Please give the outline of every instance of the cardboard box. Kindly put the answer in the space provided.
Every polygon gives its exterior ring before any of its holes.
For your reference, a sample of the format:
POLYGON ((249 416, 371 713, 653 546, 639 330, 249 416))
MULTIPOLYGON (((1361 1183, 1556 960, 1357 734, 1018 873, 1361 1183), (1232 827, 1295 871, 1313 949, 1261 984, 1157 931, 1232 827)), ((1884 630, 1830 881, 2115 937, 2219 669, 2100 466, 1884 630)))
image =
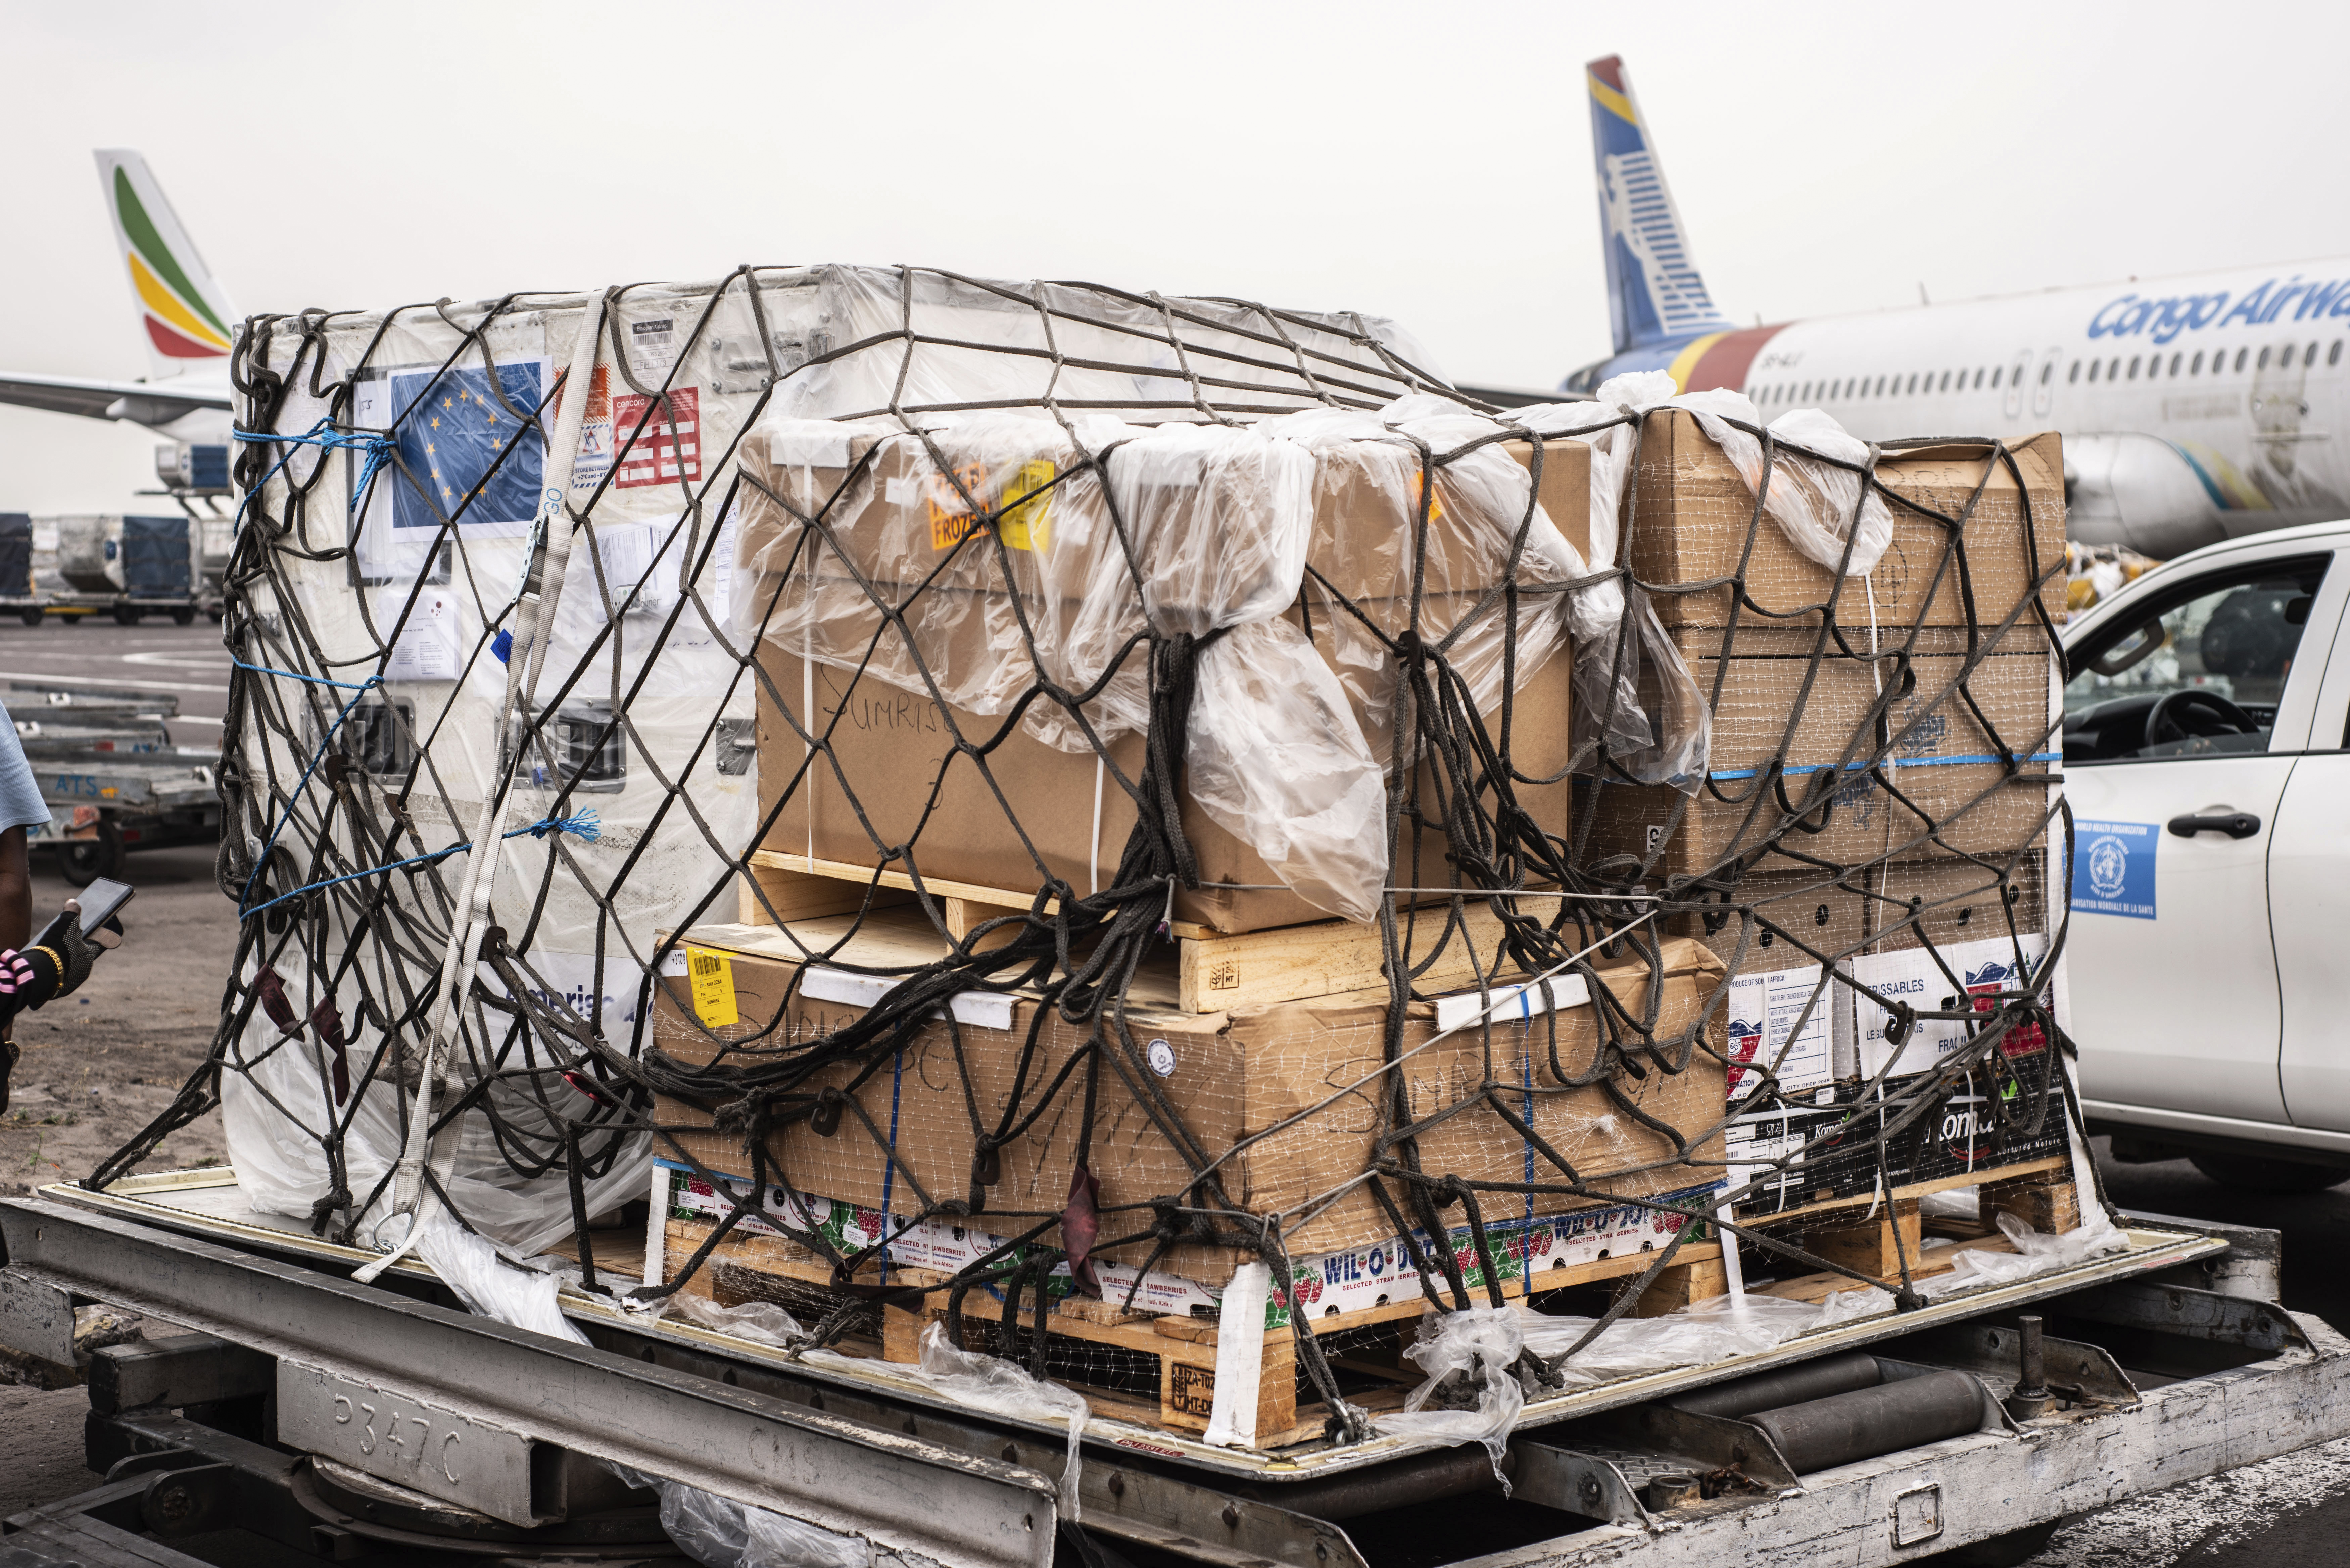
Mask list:
MULTIPOLYGON (((791 784, 795 794, 761 847, 858 866, 879 865, 891 849, 926 877, 1023 892, 1055 875, 1084 893, 1111 882, 1137 815, 1132 799, 1096 755, 1056 749, 1019 728, 986 754, 984 772, 968 752, 947 763, 957 733, 974 745, 992 740, 1005 721, 936 705, 927 697, 768 640, 760 645, 759 775, 763 816, 791 784), (810 765, 803 729, 830 734, 835 765, 810 765)), ((742 561, 754 571, 788 560, 844 579, 848 566, 896 598, 979 523, 916 441, 842 426, 837 452, 808 453, 806 436, 773 453, 764 432, 746 443, 742 561), (822 511, 831 544, 794 556, 804 532, 797 513, 822 511), (832 468, 783 460, 811 455, 840 459, 832 468)), ((1418 484, 1417 453, 1390 444, 1358 441, 1318 453, 1312 566, 1388 635, 1412 624, 1413 515, 1402 507, 1418 484)), ((1187 801, 1181 817, 1204 881, 1237 885, 1179 892, 1176 916, 1232 933, 1322 920, 1327 912, 1288 891, 1253 849, 1187 801)), ((1433 641, 1474 610, 1506 561, 1493 552, 1491 518, 1440 470, 1430 512, 1419 630, 1433 641)), ((962 551, 922 591, 935 604, 960 603, 924 619, 925 656, 976 668, 992 659, 989 621, 1003 619, 1010 597, 994 552, 962 551)), ((1099 483, 1083 472, 1066 479, 1044 510, 1018 499, 1058 471, 1051 462, 966 463, 956 476, 983 505, 1014 504, 1000 523, 1032 543, 1076 524, 1109 530, 1099 483)), ((1569 759, 1571 654, 1561 633, 1556 651, 1535 670, 1521 670, 1510 725, 1513 762, 1526 775, 1561 774, 1569 759)), ((1375 640, 1316 585, 1305 597, 1322 604, 1309 628, 1316 649, 1350 688, 1376 758, 1389 759, 1383 688, 1365 712, 1367 674, 1388 668, 1375 640)), ((1588 447, 1555 441, 1544 447, 1537 498, 1569 542, 1588 547, 1588 447)), ((1002 553, 1030 614, 1073 588, 1043 577, 1042 551, 1016 546, 1002 553)), ((1443 836, 1429 832, 1392 881, 1399 887, 1445 887, 1451 881, 1443 836)), ((1547 831, 1564 833, 1572 789, 1564 783, 1517 786, 1517 799, 1547 831)), ((1109 761, 1130 780, 1141 774, 1144 740, 1131 733, 1107 746, 1109 761)), ((1218 525, 1205 497, 1180 512, 1201 529, 1218 525)), ((1504 449, 1523 465, 1534 454, 1523 441, 1504 449)), ((1416 785, 1420 800, 1435 798, 1425 768, 1416 785)), ((1028 677, 1011 670, 1005 694, 1017 694, 1028 677)), ((772 575, 757 591, 764 600, 776 590, 772 575)))
POLYGON ((1674 915, 1667 929, 1700 940, 1741 973, 1846 958, 1864 950, 1890 951, 1979 940, 2008 930, 2002 906, 2012 906, 2018 929, 2035 932, 2043 925, 2044 852, 2036 849, 2020 858, 2003 881, 1999 868, 1960 859, 1888 861, 1835 880, 1830 873, 1811 867, 1751 871, 1739 883, 1730 903, 1753 906, 1757 917, 1740 953, 1746 920, 1733 909, 1722 912, 1674 915))
MULTIPOLYGON (((1036 861, 1083 895, 1111 885, 1137 816, 1134 801, 1099 757, 1064 752, 1016 729, 987 754, 984 774, 972 753, 956 752, 955 732, 980 744, 996 734, 1003 721, 955 711, 951 720, 927 699, 821 664, 811 666, 768 642, 758 655, 767 679, 758 700, 759 785, 763 821, 789 784, 794 794, 764 837, 762 848, 859 866, 880 865, 883 846, 905 850, 893 867, 932 877, 1022 892, 1045 883, 1036 861), (794 722, 828 738, 832 763, 807 764, 809 748, 794 722)), ((1174 915, 1229 933, 1329 919, 1328 913, 1288 890, 1253 847, 1212 820, 1186 795, 1180 819, 1202 882, 1235 885, 1177 890, 1174 915)), ((1521 687, 1513 707, 1512 755, 1521 772, 1541 777, 1563 772, 1569 760, 1570 660, 1565 649, 1521 687)), ((1392 886, 1442 888, 1452 881, 1443 834, 1422 833, 1414 859, 1408 819, 1392 886)), ((1563 778, 1556 784, 1515 786, 1516 800, 1546 832, 1566 834, 1573 786, 1563 778)), ((1108 762, 1130 782, 1142 774, 1144 738, 1129 734, 1107 747, 1108 762)), ((1421 799, 1430 798, 1426 767, 1421 768, 1421 799)))
MULTIPOLYGON (((1969 618, 1949 522, 1963 516, 1979 485, 1982 488, 1961 533, 1976 624, 1989 631, 2030 597, 2035 577, 2048 573, 2038 592, 2049 614, 2060 620, 2065 610, 2064 464, 2059 436, 2048 431, 2011 446, 2022 485, 1985 443, 1953 442, 1884 454, 1877 465, 1894 522, 1892 542, 1866 581, 1847 577, 1837 596, 1836 622, 1865 632, 1873 616, 1879 628, 1964 627, 1969 618)), ((1748 597, 1774 616, 1825 603, 1837 587, 1833 571, 1797 553, 1776 521, 1756 513, 1754 492, 1688 413, 1659 410, 1642 427, 1627 549, 1634 574, 1651 586, 1736 577, 1751 531, 1754 548, 1744 563, 1748 597)), ((1735 591, 1727 585, 1683 594, 1655 594, 1656 611, 1668 627, 1725 626, 1735 591)), ((1816 628, 1816 610, 1794 622, 1816 628)), ((1757 618, 1751 608, 1741 613, 1742 624, 1757 618)))
POLYGON ((1762 871, 1801 864, 1772 851, 1774 836, 1804 856, 1846 867, 1887 857, 1921 858, 1960 853, 1999 857, 2033 846, 2043 835, 2049 792, 2045 782, 2012 783, 1997 757, 2003 742, 2036 777, 2046 774, 2062 743, 2049 734, 2052 663, 2041 633, 2013 632, 1969 672, 1962 632, 1920 633, 1911 665, 1913 687, 1887 696, 1878 683, 1897 679, 1887 665, 1829 649, 1814 669, 1814 634, 1782 628, 1741 630, 1726 659, 1719 629, 1684 628, 1673 636, 1700 690, 1714 699, 1709 785, 1690 800, 1676 826, 1671 817, 1684 797, 1668 787, 1586 783, 1598 795, 1588 862, 1614 855, 1658 856, 1652 874, 1669 878, 1711 872, 1735 859, 1762 871), (1783 757, 1785 800, 1798 809, 1812 805, 1828 771, 1840 771, 1828 807, 1778 833, 1791 815, 1766 777, 1773 760, 1783 757), (1914 806, 1894 797, 1865 768, 1887 750, 1895 786, 1914 806), (1927 837, 1929 815, 1940 826, 1940 844, 1927 837), (1970 705, 1956 687, 1963 671, 1970 705))
MULTIPOLYGON (((1558 1091, 1593 1064, 1599 1033, 1590 1002, 1493 1028, 1490 1044, 1473 1028, 1437 1040, 1433 1005, 1415 1002, 1405 1021, 1401 1065, 1383 1076, 1385 992, 1292 1003, 1244 1015, 1145 1014, 1131 1020, 1137 1050, 1126 1071, 1163 1097, 1198 1148, 1216 1153, 1270 1131, 1217 1169, 1226 1196, 1253 1213, 1312 1216, 1287 1236, 1293 1258, 1391 1241, 1395 1224, 1362 1187, 1338 1191, 1370 1165, 1393 1099, 1379 1089, 1399 1080, 1409 1116, 1423 1120, 1471 1099, 1491 1060, 1495 1081, 1521 1087, 1511 1106, 1582 1175, 1617 1197, 1646 1197, 1711 1179, 1666 1137, 1624 1110, 1600 1085, 1558 1091)), ((882 1213, 918 1214, 940 1199, 977 1199, 971 1225, 1013 1232, 1066 1206, 1085 1085, 1075 1078, 1048 1097, 1039 1095, 1085 1039, 1055 1015, 1038 1027, 1024 1094, 1014 1094, 1037 1003, 993 993, 965 993, 954 1018, 919 1026, 897 1050, 877 1045, 867 1063, 827 1066, 806 1087, 843 1097, 832 1133, 821 1137, 804 1116, 767 1135, 768 1179, 882 1213), (1045 1108, 1001 1149, 993 1173, 976 1170, 979 1138, 1042 1102, 1045 1108)), ((775 1064, 861 1014, 863 1008, 809 995, 847 990, 841 971, 816 964, 795 989, 796 962, 771 955, 782 938, 733 926, 712 933, 771 952, 690 948, 724 959, 723 992, 708 963, 700 1017, 686 976, 662 976, 654 1000, 654 1044, 682 1063, 775 1064)), ((1185 1193, 1194 1170, 1117 1071, 1100 1075, 1092 1168, 1100 1180, 1105 1241, 1149 1230, 1151 1200, 1185 1193)), ((1418 1139, 1421 1169, 1502 1182, 1564 1180, 1512 1124, 1479 1102, 1432 1127, 1418 1139)), ((1720 1146, 1703 1139, 1721 1117, 1721 1080, 1707 1056, 1695 1053, 1680 1073, 1643 1059, 1644 1079, 1623 1075, 1616 1089, 1648 1117, 1686 1133, 1698 1158, 1720 1146)), ((1722 973, 1721 962, 1695 941, 1667 942, 1657 1033, 1667 1039, 1697 1020, 1722 973)), ((754 1175, 741 1135, 713 1129, 712 1107, 661 1099, 655 1117, 698 1162, 715 1171, 754 1175)), ((1591 1207, 1591 1198, 1489 1194, 1482 1210, 1495 1224, 1591 1207)), ((1222 1282, 1238 1256, 1223 1249, 1179 1250, 1159 1266, 1184 1277, 1222 1282)), ((1636 1017, 1648 1005, 1646 969, 1603 970, 1602 980, 1636 1017)), ((1150 1249, 1147 1238, 1111 1255, 1139 1265, 1150 1249)))

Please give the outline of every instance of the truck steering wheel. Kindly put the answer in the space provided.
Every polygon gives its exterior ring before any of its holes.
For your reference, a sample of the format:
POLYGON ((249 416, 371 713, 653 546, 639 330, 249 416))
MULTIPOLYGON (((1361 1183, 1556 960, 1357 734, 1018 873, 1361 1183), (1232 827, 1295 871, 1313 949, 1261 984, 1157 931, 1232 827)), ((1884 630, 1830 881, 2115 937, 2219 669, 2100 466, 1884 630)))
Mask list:
POLYGON ((2230 700, 2204 688, 2188 688, 2164 696, 2147 711, 2142 745, 2149 750, 2169 739, 2189 739, 2198 734, 2226 732, 2256 734, 2261 727, 2257 720, 2230 700), (2180 710, 2198 707, 2205 709, 2228 728, 2219 731, 2189 732, 2178 715, 2180 710), (2176 734, 2166 737, 2162 732, 2166 725, 2176 734))

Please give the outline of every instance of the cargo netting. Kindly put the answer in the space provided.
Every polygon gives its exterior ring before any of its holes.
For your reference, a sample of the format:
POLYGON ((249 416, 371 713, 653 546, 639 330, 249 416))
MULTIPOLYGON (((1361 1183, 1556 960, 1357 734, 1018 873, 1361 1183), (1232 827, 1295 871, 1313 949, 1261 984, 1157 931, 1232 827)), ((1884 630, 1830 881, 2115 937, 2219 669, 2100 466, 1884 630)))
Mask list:
POLYGON ((1453 389, 1397 327, 1366 317, 908 269, 743 269, 717 283, 253 318, 236 348, 241 507, 224 629, 236 661, 223 743, 221 886, 243 921, 212 1057, 159 1120, 89 1179, 102 1188, 216 1105, 249 1201, 388 1254, 437 1210, 522 1258, 564 1244, 601 1289, 591 1234, 665 1172, 706 1223, 637 1300, 693 1288, 751 1238, 815 1266, 775 1294, 806 1345, 874 1333, 885 1306, 944 1305, 948 1337, 1083 1383, 1142 1386, 1149 1369, 1062 1334, 1049 1299, 1134 1309, 1268 1264, 1274 1320, 1340 1440, 1367 1429, 1313 1324, 1306 1260, 1370 1248, 1439 1313, 1500 1304, 1576 1216, 1606 1210, 1656 1241, 1586 1334, 1526 1372, 1544 1386, 1695 1241, 1734 1232, 1755 1267, 1866 1276, 1757 1219, 1806 1193, 1888 1190, 1950 1158, 1949 1126, 2016 1147, 2078 1127, 2052 986, 2065 928, 2049 673, 2066 566, 2046 457, 1991 439, 1867 446, 1814 411, 1764 425, 1744 397, 1630 376, 1587 400, 1497 410, 1453 389), (1344 993, 1215 1012, 1219 944, 1270 929, 1371 942, 1371 979, 1344 993), (1169 978, 1196 949, 1204 992, 1169 978))

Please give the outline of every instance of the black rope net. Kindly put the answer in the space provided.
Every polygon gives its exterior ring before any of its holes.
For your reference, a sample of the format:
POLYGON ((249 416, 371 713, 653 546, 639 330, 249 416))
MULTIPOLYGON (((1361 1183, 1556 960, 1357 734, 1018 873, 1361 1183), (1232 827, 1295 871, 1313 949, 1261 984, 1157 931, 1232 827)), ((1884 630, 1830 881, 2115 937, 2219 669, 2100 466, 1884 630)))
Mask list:
POLYGON ((2064 1147, 2072 1108, 2052 988, 2062 942, 2049 670, 2064 563, 2054 439, 1863 446, 1826 422, 1762 430, 1743 400, 1633 379, 1595 401, 1495 411, 1460 395, 1390 324, 1075 285, 993 283, 922 269, 745 268, 715 284, 253 319, 236 352, 244 505, 230 576, 221 885, 243 913, 214 1051, 167 1114, 90 1179, 103 1187, 217 1104, 248 1202, 379 1249, 435 1207, 521 1257, 568 1245, 589 1288, 775 1301, 814 1344, 879 1334, 887 1308, 944 1309, 949 1334, 1099 1387, 1157 1375, 1059 1331, 1065 1313, 1213 1316, 1240 1264, 1269 1265, 1270 1313, 1342 1439, 1364 1429, 1333 1366, 1367 1329, 1316 1338, 1314 1321, 1376 1299, 1497 1306, 1548 1268, 1633 1250, 1648 1265, 1616 1284, 1609 1322, 1735 1206, 1751 1269, 1845 1272, 1767 1214, 2064 1147), (650 1282, 639 1285, 594 1243, 651 1190, 650 1282))

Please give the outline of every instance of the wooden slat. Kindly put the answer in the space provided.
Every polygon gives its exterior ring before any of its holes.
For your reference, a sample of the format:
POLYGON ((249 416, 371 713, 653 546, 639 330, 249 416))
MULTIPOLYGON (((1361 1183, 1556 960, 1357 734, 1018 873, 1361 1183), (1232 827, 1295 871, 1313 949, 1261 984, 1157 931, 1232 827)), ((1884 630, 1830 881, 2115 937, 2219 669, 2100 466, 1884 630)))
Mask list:
MULTIPOLYGON (((1332 921, 1179 943, 1179 1004, 1184 1012, 1251 1011, 1280 1002, 1370 989, 1384 983, 1382 934, 1376 924, 1332 921)), ((1412 983, 1423 992, 1474 984, 1477 961, 1493 966, 1503 924, 1489 909, 1472 909, 1465 917, 1467 941, 1456 930, 1439 962, 1412 983)), ((1422 957, 1444 929, 1445 910, 1421 911, 1417 921, 1417 957, 1422 957)))
MULTIPOLYGON (((846 882, 910 891, 917 888, 914 877, 905 871, 860 866, 776 851, 757 850, 750 857, 750 865, 846 882)), ((1035 902, 1034 891, 1023 893, 926 876, 920 879, 920 888, 935 898, 952 898, 999 909, 1027 909, 1035 902)), ((1044 909, 1048 914, 1057 909, 1057 900, 1047 899, 1044 909)))
MULTIPOLYGON (((1944 1191, 2016 1179, 2070 1168, 2070 1155, 2054 1155, 2037 1159, 1897 1187, 1889 1196, 1896 1199, 1913 1199, 1944 1191)), ((1757 1225, 1772 1225, 1845 1209, 1871 1206, 1882 1200, 1877 1193, 1862 1193, 1852 1197, 1828 1199, 1782 1211, 1748 1213, 1738 1216, 1742 1222, 1757 1225)))
POLYGON ((854 914, 862 908, 889 909, 914 902, 912 894, 892 888, 875 888, 864 880, 855 882, 765 865, 754 854, 749 875, 738 887, 738 919, 744 926, 769 926, 818 917, 854 914))

